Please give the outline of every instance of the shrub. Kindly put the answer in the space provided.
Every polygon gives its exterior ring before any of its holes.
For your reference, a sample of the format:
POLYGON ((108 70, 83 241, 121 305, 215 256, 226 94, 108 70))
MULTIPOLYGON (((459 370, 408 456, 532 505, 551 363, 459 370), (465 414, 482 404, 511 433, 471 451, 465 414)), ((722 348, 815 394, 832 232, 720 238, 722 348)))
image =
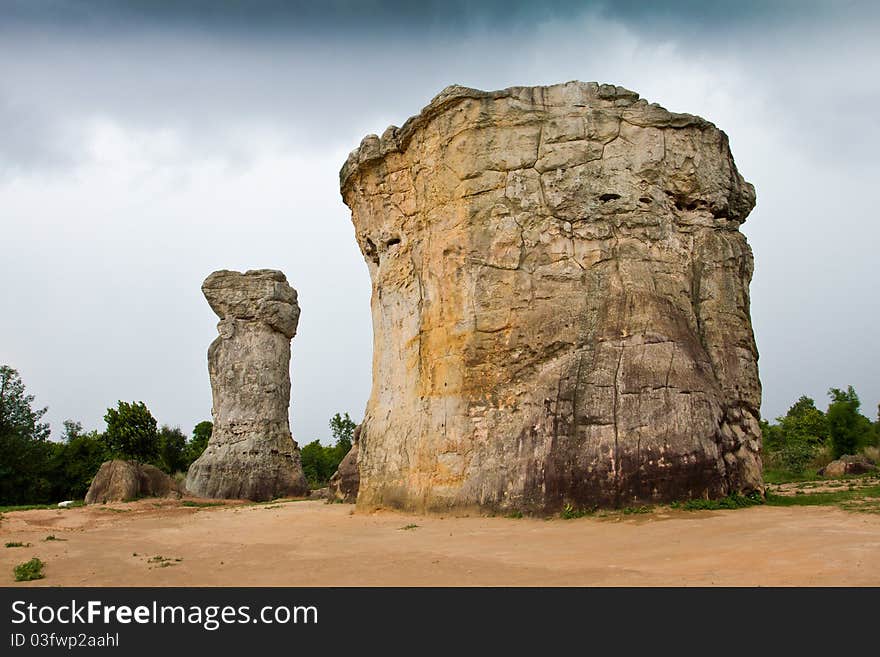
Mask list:
POLYGON ((734 494, 716 500, 699 498, 673 503, 670 507, 685 510, 711 510, 734 509, 744 508, 763 504, 765 500, 757 493, 753 493, 748 495, 734 494))
POLYGON ((789 473, 796 474, 802 473, 816 456, 816 451, 807 442, 803 441, 792 440, 783 446, 776 454, 776 460, 780 467, 789 473))
POLYGON ((560 513, 560 517, 563 519, 574 519, 583 517, 591 514, 592 510, 577 508, 570 503, 566 503, 560 513))
POLYGON ((15 581, 29 581, 44 578, 43 569, 45 564, 39 558, 35 557, 27 562, 15 566, 14 571, 15 581))

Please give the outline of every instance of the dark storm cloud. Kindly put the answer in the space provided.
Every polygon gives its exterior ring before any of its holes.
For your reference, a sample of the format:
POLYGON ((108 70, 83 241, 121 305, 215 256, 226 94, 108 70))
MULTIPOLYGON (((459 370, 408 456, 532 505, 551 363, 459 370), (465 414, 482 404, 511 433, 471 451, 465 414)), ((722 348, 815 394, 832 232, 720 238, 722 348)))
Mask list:
POLYGON ((8 24, 29 24, 101 29, 194 28, 203 31, 237 32, 258 30, 268 33, 328 31, 338 35, 341 30, 375 35, 407 28, 450 30, 479 25, 505 29, 515 24, 576 17, 591 8, 604 16, 655 29, 688 26, 711 32, 729 31, 734 28, 763 26, 768 28, 808 17, 830 19, 872 13, 874 2, 822 2, 807 0, 741 0, 737 2, 706 2, 702 0, 680 0, 669 2, 646 2, 642 0, 543 0, 539 2, 512 2, 508 0, 420 0, 331 0, 319 1, 287 0, 126 0, 6 0, 0 7, 0 14, 8 24))

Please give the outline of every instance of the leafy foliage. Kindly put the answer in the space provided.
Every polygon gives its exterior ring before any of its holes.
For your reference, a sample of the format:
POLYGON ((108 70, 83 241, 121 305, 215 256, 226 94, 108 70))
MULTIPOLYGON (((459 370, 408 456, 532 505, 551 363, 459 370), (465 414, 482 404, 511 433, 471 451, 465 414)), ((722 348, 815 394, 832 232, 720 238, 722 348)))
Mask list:
POLYGON ((584 517, 595 512, 595 509, 586 509, 574 507, 571 503, 566 503, 560 512, 560 518, 568 520, 569 519, 575 519, 584 517))
POLYGON ((334 446, 324 446, 318 439, 304 446, 301 450, 301 457, 303 470, 310 487, 314 489, 326 486, 342 460, 352 447, 353 436, 356 425, 350 418, 348 413, 340 414, 336 413, 329 422, 330 429, 335 442, 334 446))
POLYGON ((69 420, 64 422, 65 431, 62 443, 54 443, 52 459, 49 467, 53 484, 53 499, 80 499, 84 497, 93 478, 103 462, 110 458, 110 452, 102 434, 96 431, 84 432, 80 423, 69 420))
POLYGON ((40 508, 52 501, 67 500, 81 500, 102 463, 112 458, 132 458, 155 465, 170 474, 183 471, 202 453, 211 435, 212 425, 210 421, 200 422, 194 429, 192 439, 188 441, 179 428, 164 426, 157 432, 155 419, 143 403, 119 403, 117 409, 108 409, 105 419, 108 423, 107 432, 85 431, 79 422, 66 419, 61 441, 50 441, 49 425, 41 422, 47 408, 34 408, 34 396, 27 394, 17 370, 5 365, 0 367, 0 504, 9 508, 40 508))
POLYGON ((186 452, 187 467, 198 458, 204 451, 212 435, 213 429, 213 424, 209 421, 202 421, 195 426, 190 440, 187 444, 186 452))
POLYGON ((873 433, 870 421, 859 413, 860 401, 853 387, 849 386, 846 391, 835 388, 831 388, 828 393, 832 401, 826 413, 829 430, 830 439, 835 458, 848 454, 854 454, 859 448, 863 447, 873 433))
POLYGON ((15 581, 29 581, 44 578, 43 569, 45 564, 39 558, 35 557, 27 562, 15 566, 14 571, 15 581))
POLYGON ((112 454, 120 458, 134 460, 144 463, 148 463, 159 457, 159 438, 157 430, 157 422, 143 402, 135 402, 129 403, 119 400, 117 409, 109 409, 104 417, 107 427, 105 434, 105 439, 112 454))
POLYGON ((810 469, 824 465, 832 458, 838 458, 845 454, 853 454, 878 442, 878 426, 859 413, 860 401, 854 389, 850 385, 846 391, 835 388, 829 390, 830 404, 825 414, 817 408, 813 399, 802 395, 790 408, 786 415, 777 419, 776 424, 762 423, 764 440, 765 466, 783 478, 799 477, 810 469))
POLYGON ((169 474, 185 470, 189 464, 187 457, 187 439, 179 427, 172 428, 164 424, 158 432, 158 467, 169 474))
POLYGON ((331 419, 329 424, 335 447, 344 450, 345 454, 351 449, 354 431, 357 425, 351 419, 347 412, 342 416, 337 412, 331 419))
POLYGON ((52 445, 49 441, 49 425, 40 421, 48 408, 33 408, 34 396, 26 394, 24 385, 17 371, 5 365, 0 367, 0 502, 7 504, 18 504, 49 499, 51 492, 51 479, 48 475, 48 465, 52 452, 52 445))
POLYGON ((744 508, 757 505, 762 505, 764 501, 759 494, 742 495, 740 494, 733 494, 723 498, 711 500, 699 498, 673 503, 670 507, 679 509, 692 511, 697 510, 715 510, 744 508))

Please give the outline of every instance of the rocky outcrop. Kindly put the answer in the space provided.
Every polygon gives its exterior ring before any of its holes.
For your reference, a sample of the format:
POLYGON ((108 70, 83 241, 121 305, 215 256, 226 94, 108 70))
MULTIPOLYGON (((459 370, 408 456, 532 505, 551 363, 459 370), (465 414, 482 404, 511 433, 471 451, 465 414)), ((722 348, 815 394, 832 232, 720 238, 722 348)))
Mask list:
POLYGON ((354 431, 352 447, 340 463, 336 471, 332 476, 329 482, 329 493, 331 498, 346 503, 354 503, 357 499, 359 488, 359 438, 361 430, 361 424, 354 431))
POLYGON ((202 290, 212 309, 220 318, 217 337, 208 349, 208 364, 213 396, 213 432, 205 452, 190 466, 185 486, 195 495, 216 498, 237 498, 262 501, 284 496, 306 495, 308 491, 298 448, 291 435, 288 414, 290 394, 290 342, 296 333, 299 315, 296 291, 289 286, 283 273, 272 270, 258 270, 242 273, 224 270, 212 273, 203 283, 202 290))
POLYGON ((870 459, 863 455, 845 455, 838 459, 833 461, 818 471, 818 475, 826 477, 839 477, 847 475, 855 475, 878 471, 878 469, 875 463, 870 459))
POLYGON ((551 512, 563 506, 615 506, 761 490, 758 357, 749 316, 749 284, 753 268, 752 252, 738 229, 755 204, 755 189, 738 174, 724 133, 701 117, 672 113, 620 87, 572 82, 548 87, 517 87, 491 93, 451 86, 405 124, 365 138, 340 170, 341 190, 372 280, 373 384, 359 445, 360 504, 422 509, 465 507, 551 512))
POLYGON ((103 463, 93 479, 85 497, 85 504, 128 501, 146 497, 180 497, 184 492, 171 477, 152 465, 138 463, 134 461, 112 460, 103 463))

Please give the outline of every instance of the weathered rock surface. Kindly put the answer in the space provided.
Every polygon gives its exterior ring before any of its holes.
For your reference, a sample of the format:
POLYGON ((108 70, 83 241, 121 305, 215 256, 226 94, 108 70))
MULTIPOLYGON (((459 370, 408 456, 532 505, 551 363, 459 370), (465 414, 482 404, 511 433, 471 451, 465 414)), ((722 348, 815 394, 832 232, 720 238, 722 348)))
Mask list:
POLYGON ((551 513, 565 504, 612 506, 761 490, 758 357, 750 321, 748 287, 753 269, 752 252, 738 229, 755 204, 755 191, 736 171, 725 134, 703 118, 672 113, 620 87, 572 82, 559 85, 485 92, 455 86, 447 88, 404 126, 366 137, 340 170, 341 190, 371 275, 374 340, 373 385, 359 445, 360 504, 422 509, 475 506, 551 513))
POLYGON ((354 430, 354 441, 352 447, 340 463, 337 470, 329 480, 329 489, 331 497, 346 503, 355 503, 358 495, 360 478, 358 465, 360 425, 354 430))
POLYGON ((838 459, 833 461, 818 471, 819 476, 832 477, 838 477, 846 475, 854 475, 877 471, 877 466, 872 460, 863 455, 845 455, 838 459))
POLYGON ((289 374, 290 342, 295 335, 300 312, 295 290, 289 286, 283 273, 272 270, 256 270, 243 273, 223 270, 211 273, 201 287, 211 307, 220 318, 217 337, 209 347, 208 362, 213 398, 213 433, 203 454, 193 463, 188 472, 186 486, 195 495, 216 498, 237 498, 261 501, 284 496, 306 495, 308 488, 301 464, 300 453, 289 429, 290 378, 289 374))
POLYGON ((85 504, 125 501, 146 497, 180 497, 184 492, 173 478, 151 465, 122 460, 112 460, 103 463, 94 477, 85 497, 85 504))

